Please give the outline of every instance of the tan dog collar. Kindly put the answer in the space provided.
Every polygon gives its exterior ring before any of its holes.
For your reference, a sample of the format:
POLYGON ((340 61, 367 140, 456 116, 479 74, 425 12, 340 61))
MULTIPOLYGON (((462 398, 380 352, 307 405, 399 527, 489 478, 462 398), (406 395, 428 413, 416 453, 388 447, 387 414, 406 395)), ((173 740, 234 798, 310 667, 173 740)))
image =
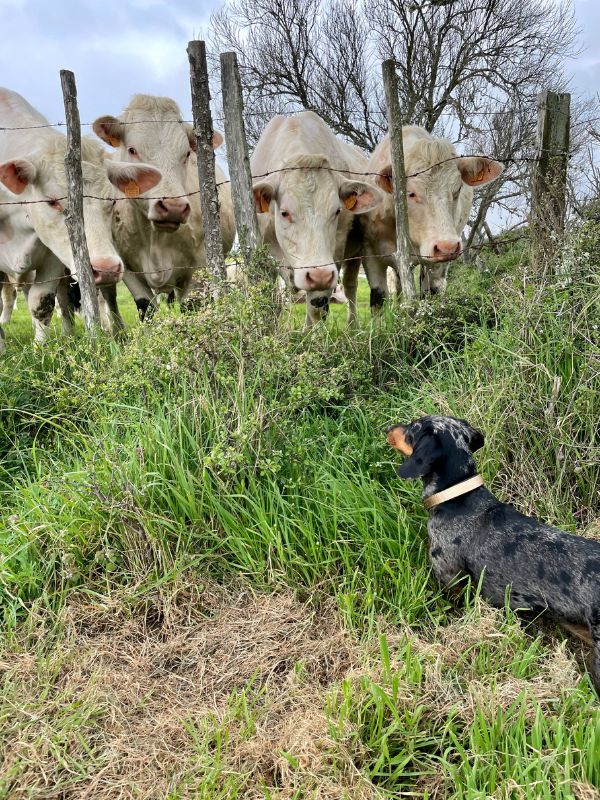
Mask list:
POLYGON ((456 498, 483 485, 484 483, 482 476, 478 474, 449 488, 440 492, 434 494, 428 497, 424 501, 424 506, 428 510, 449 500, 456 498))

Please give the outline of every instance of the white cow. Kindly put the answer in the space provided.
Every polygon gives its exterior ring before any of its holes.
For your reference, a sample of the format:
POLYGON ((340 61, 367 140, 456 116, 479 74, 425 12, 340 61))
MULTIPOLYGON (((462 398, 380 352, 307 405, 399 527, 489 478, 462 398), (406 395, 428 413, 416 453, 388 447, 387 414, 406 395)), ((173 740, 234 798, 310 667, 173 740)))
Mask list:
MULTIPOLYGON (((405 169, 407 176, 407 193, 409 236, 414 263, 424 264, 421 274, 421 294, 444 292, 446 285, 448 263, 461 255, 462 251, 460 235, 467 221, 473 200, 473 189, 484 185, 497 178, 504 169, 501 163, 485 157, 458 157, 453 145, 447 140, 434 137, 422 128, 415 126, 404 126, 403 131, 405 169)), ((363 264, 371 289, 371 307, 379 307, 387 295, 386 269, 394 264, 392 256, 396 249, 396 225, 393 196, 390 139, 388 134, 376 148, 369 162, 368 171, 378 173, 373 182, 385 192, 384 202, 363 218, 364 252, 363 264)), ((355 313, 356 278, 350 269, 344 276, 344 284, 349 301, 351 314, 355 313)))
MULTIPOLYGON (((119 117, 103 116, 94 121, 94 131, 103 141, 119 150, 119 157, 133 164, 143 160, 161 169, 162 179, 152 192, 153 199, 140 198, 134 202, 125 200, 117 202, 113 224, 113 232, 125 264, 124 281, 132 294, 142 320, 157 294, 174 292, 181 301, 191 289, 194 272, 206 262, 193 128, 183 121, 179 107, 172 99, 141 94, 135 95, 119 117)), ((218 186, 222 237, 225 254, 229 252, 235 235, 235 227, 229 183, 218 186)), ((212 139, 215 149, 223 142, 221 134, 215 132, 212 139)), ((218 183, 225 181, 225 176, 217 164, 215 177, 218 183)))
POLYGON ((275 116, 263 131, 251 159, 254 196, 263 238, 281 265, 281 274, 290 290, 305 290, 307 298, 307 328, 326 314, 331 296, 337 284, 339 262, 354 255, 359 243, 351 234, 356 215, 372 210, 382 199, 382 194, 375 186, 351 173, 364 173, 367 169, 367 162, 358 149, 341 141, 315 113, 307 111, 293 117, 275 116))
MULTIPOLYGON (((0 132, 0 271, 11 277, 15 285, 24 285, 34 324, 36 343, 45 338, 53 311, 57 287, 67 268, 73 277, 77 277, 64 217, 67 189, 64 162, 66 136, 47 126, 49 122, 18 94, 6 89, 0 89, 0 126, 9 129, 0 132)), ((85 137, 82 141, 82 165, 84 193, 101 199, 84 199, 84 220, 91 265, 96 284, 100 286, 114 284, 122 277, 123 263, 114 245, 111 231, 112 201, 116 189, 127 192, 148 190, 160 180, 160 171, 145 164, 134 165, 106 161, 103 149, 94 141, 85 137)), ((4 333, 0 328, 0 350, 3 346, 4 333)))

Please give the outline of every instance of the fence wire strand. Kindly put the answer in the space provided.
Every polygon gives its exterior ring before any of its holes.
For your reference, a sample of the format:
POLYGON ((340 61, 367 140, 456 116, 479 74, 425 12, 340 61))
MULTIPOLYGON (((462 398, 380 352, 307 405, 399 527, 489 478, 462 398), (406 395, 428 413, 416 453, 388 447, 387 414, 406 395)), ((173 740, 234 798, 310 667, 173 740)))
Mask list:
MULTIPOLYGON (((370 259, 393 259, 394 253, 385 255, 374 254, 370 255, 358 255, 324 263, 299 267, 295 267, 283 264, 278 264, 278 269, 290 271, 295 271, 326 268, 331 266, 340 267, 347 263, 363 262, 370 259)), ((529 239, 529 234, 525 233, 505 239, 500 239, 469 246, 469 252, 508 246, 522 240, 529 239)), ((18 288, 54 283, 70 278, 70 275, 66 274, 46 280, 20 281, 0 280, 0 286, 12 286, 18 288)), ((435 257, 430 257, 411 252, 410 256, 415 260, 414 267, 420 262, 445 263, 437 261, 435 257)), ((242 267, 246 265, 244 261, 235 260, 227 262, 225 267, 242 267)), ((153 269, 151 274, 162 274, 173 271, 172 267, 161 269, 153 269)), ((203 266, 198 266, 193 270, 200 270, 203 266)), ((0 276, 4 275, 0 268, 0 276)))
MULTIPOLYGON (((423 169, 405 176, 406 179, 415 178, 449 162, 467 158, 487 158, 506 165, 522 163, 532 163, 539 162, 541 156, 504 157, 506 158, 487 156, 480 153, 457 155, 439 161, 423 169)), ((252 176, 253 179, 260 179, 284 172, 304 170, 326 171, 345 175, 389 178, 390 174, 371 171, 355 171, 324 166, 316 167, 290 166, 269 171, 252 176)), ((177 195, 145 196, 147 195, 133 196, 105 197, 97 195, 83 194, 83 198, 114 203, 118 201, 159 200, 181 199, 200 194, 200 189, 177 195)), ((58 197, 27 200, 0 201, 0 206, 24 206, 45 203, 61 202, 67 199, 67 195, 58 197)), ((554 152, 544 149, 540 153, 545 153, 551 157, 566 157, 570 159, 575 151, 560 151, 554 152)), ((231 179, 215 182, 217 188, 231 183, 231 179)))

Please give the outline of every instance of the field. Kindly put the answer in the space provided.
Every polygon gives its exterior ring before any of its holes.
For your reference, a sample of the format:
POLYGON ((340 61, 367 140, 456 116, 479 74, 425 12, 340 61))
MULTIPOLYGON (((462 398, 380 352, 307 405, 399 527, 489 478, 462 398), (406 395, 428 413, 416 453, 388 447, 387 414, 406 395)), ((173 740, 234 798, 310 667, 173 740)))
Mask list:
POLYGON ((328 323, 302 333, 303 306, 278 312, 267 287, 253 284, 217 305, 186 314, 163 306, 154 322, 141 326, 124 291, 120 294, 130 334, 122 344, 105 337, 62 339, 56 332, 41 352, 32 349, 29 319, 21 300, 0 365, 0 595, 4 628, 0 645, 0 797, 115 800, 119 798, 321 800, 388 798, 600 798, 600 709, 585 669, 585 650, 552 624, 489 608, 471 585, 457 598, 443 594, 430 571, 420 485, 396 478, 397 456, 385 443, 384 426, 433 412, 466 417, 487 436, 478 460, 486 482, 501 498, 568 530, 599 538, 600 476, 600 230, 590 222, 570 236, 556 277, 529 262, 526 247, 512 247, 501 256, 487 255, 481 267, 456 267, 446 297, 423 301, 414 315, 393 304, 373 323, 368 316, 368 289, 361 285, 361 329, 347 330, 344 307, 334 307, 328 323))

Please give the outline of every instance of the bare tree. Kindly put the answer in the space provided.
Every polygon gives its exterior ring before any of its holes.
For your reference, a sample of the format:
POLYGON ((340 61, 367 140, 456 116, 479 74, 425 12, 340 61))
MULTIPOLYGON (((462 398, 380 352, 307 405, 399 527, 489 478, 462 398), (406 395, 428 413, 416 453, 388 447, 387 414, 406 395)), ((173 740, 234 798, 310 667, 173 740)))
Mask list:
POLYGON ((247 131, 250 139, 255 141, 266 123, 274 114, 307 109, 315 111, 336 131, 363 149, 372 149, 386 130, 379 79, 378 60, 369 22, 358 3, 353 0, 333 0, 325 4, 318 0, 230 0, 211 18, 213 51, 234 50, 240 62, 248 114, 247 131))
POLYGON ((308 109, 315 111, 338 133, 365 150, 371 150, 386 131, 386 119, 378 64, 384 57, 396 60, 404 120, 461 143, 462 152, 481 152, 507 160, 510 166, 502 180, 479 195, 467 244, 472 243, 482 230, 491 204, 500 202, 512 208, 528 177, 527 155, 533 155, 536 123, 536 95, 543 89, 565 91, 564 59, 576 51, 576 30, 572 0, 368 0, 229 0, 212 18, 212 51, 235 50, 239 57, 246 100, 247 130, 252 143, 273 114, 308 109))

